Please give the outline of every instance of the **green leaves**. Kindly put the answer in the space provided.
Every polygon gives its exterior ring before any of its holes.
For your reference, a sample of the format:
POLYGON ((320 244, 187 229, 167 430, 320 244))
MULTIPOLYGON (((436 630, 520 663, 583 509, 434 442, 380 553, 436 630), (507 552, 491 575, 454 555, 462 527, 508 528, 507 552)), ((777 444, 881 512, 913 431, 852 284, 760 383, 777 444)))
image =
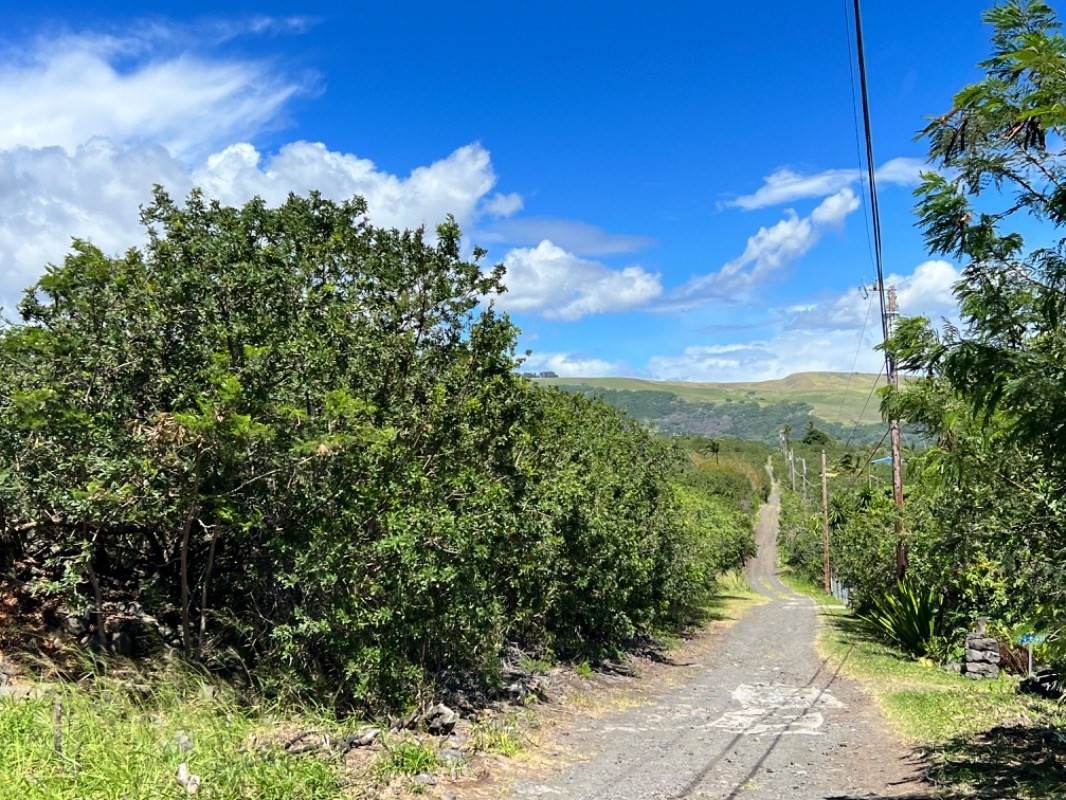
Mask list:
POLYGON ((232 651, 267 685, 278 684, 380 709, 410 697, 441 675, 488 681, 507 642, 572 654, 611 652, 637 632, 677 623, 700 599, 715 570, 741 563, 751 547, 747 518, 722 498, 705 503, 694 488, 682 502, 669 485, 678 457, 636 423, 596 401, 537 390, 515 374, 515 327, 491 307, 503 273, 462 257, 461 230, 449 218, 432 241, 425 232, 376 229, 365 220, 362 200, 334 203, 314 193, 271 208, 258 199, 235 209, 194 194, 179 205, 160 189, 142 215, 149 232, 144 248, 113 258, 84 242, 28 292, 20 308, 24 322, 0 330, 0 491, 5 569, 47 553, 55 570, 48 587, 106 618, 111 597, 137 597, 153 616, 184 635, 187 652, 213 658, 232 651))
POLYGON ((934 648, 936 639, 943 631, 942 626, 943 620, 942 605, 935 588, 919 586, 909 579, 897 584, 895 592, 888 592, 874 599, 871 610, 862 617, 874 630, 909 653, 918 656, 926 656, 934 648))
POLYGON ((1046 2, 1007 0, 984 15, 993 28, 990 57, 981 64, 986 76, 956 94, 952 109, 925 128, 930 159, 941 172, 924 174, 916 211, 930 250, 964 262, 963 276, 956 288, 963 324, 935 333, 927 320, 904 320, 886 345, 902 368, 922 374, 885 400, 884 410, 920 425, 937 441, 937 448, 915 460, 908 512, 915 568, 942 587, 949 609, 963 619, 990 603, 999 615, 1020 617, 1036 603, 1064 603, 1062 558, 1066 550, 1066 514, 1052 499, 1066 491, 1066 336, 1062 323, 1066 294, 1062 225, 1066 219, 1066 149, 1066 44, 1057 15, 1046 2), (998 583, 991 585, 982 564, 995 563, 998 583), (1022 227, 1040 247, 1026 248, 1022 227))

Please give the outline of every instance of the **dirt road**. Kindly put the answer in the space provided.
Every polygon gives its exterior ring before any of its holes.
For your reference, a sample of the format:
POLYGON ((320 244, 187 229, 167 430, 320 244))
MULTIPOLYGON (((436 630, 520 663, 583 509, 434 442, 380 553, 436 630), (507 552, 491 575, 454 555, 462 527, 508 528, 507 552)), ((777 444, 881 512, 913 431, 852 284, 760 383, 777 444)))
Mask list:
POLYGON ((572 800, 680 800, 684 798, 775 800, 850 800, 860 798, 925 797, 906 748, 887 732, 876 710, 858 688, 840 674, 841 663, 819 659, 813 647, 818 623, 814 601, 789 591, 775 576, 777 527, 780 498, 776 488, 762 512, 757 532, 759 555, 748 564, 749 581, 769 601, 754 608, 705 654, 706 663, 682 682, 651 696, 651 702, 593 720, 568 732, 567 743, 579 759, 549 776, 517 781, 511 798, 548 797, 572 800))

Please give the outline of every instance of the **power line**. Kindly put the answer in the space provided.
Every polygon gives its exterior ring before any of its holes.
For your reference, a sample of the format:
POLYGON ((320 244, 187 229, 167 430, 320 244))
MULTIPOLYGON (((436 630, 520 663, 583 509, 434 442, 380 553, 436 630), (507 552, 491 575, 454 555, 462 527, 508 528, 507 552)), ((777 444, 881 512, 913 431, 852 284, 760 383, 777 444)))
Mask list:
POLYGON ((873 449, 871 453, 871 457, 855 475, 845 489, 844 493, 845 495, 849 494, 856 481, 860 478, 872 461, 872 455, 876 453, 879 448, 883 445, 891 430, 886 430, 878 444, 873 449))
MULTIPOLYGON (((864 162, 862 156, 860 142, 860 124, 856 86, 855 62, 856 51, 852 41, 850 12, 848 0, 844 0, 844 27, 848 45, 849 86, 851 94, 854 128, 855 155, 861 192, 866 194, 866 185, 863 173, 864 162)), ((837 414, 838 418, 841 416, 864 342, 872 308, 872 302, 868 302, 862 329, 858 339, 853 363, 837 414)), ((876 197, 869 207, 869 212, 864 209, 863 218, 866 231, 866 237, 871 265, 877 266, 878 260, 874 252, 870 216, 876 207, 876 197)), ((848 440, 849 444, 863 417, 870 398, 868 397, 862 413, 856 421, 855 426, 848 440)), ((878 286, 881 286, 881 272, 878 270, 878 286)), ((872 155, 865 164, 871 164, 872 155)), ((869 130, 868 123, 865 130, 869 130)))
POLYGON ((851 433, 849 436, 845 445, 845 451, 846 451, 859 427, 867 409, 870 401, 878 388, 877 384, 880 378, 884 373, 884 366, 883 364, 876 377, 873 385, 867 397, 862 410, 856 419, 851 433))
MULTIPOLYGON (((886 305, 886 289, 884 279, 882 241, 876 180, 876 171, 874 163, 870 103, 861 17, 860 0, 853 0, 857 53, 866 143, 867 169, 869 182, 875 255, 884 340, 887 344, 890 334, 890 316, 894 316, 896 310, 894 289, 889 287, 886 305)), ((902 580, 907 572, 907 548, 904 539, 903 509, 904 503, 900 427, 898 418, 893 416, 888 420, 892 454, 893 492, 897 512, 894 525, 897 539, 896 552, 897 579, 902 580)), ((895 362, 890 349, 885 347, 885 370, 889 387, 898 389, 899 379, 895 369, 895 362)))
MULTIPOLYGON (((875 265, 877 275, 884 339, 889 339, 887 310, 885 302, 882 240, 876 180, 869 95, 864 43, 861 20, 860 0, 853 0, 857 55, 862 104, 866 153, 866 163, 869 187, 870 203, 870 213, 872 228, 875 265)), ((891 381, 891 369, 890 356, 886 353, 887 375, 891 381)))
MULTIPOLYGON (((852 42, 851 29, 851 21, 849 13, 848 0, 844 0, 844 25, 848 47, 848 60, 854 128, 854 134, 856 161, 858 168, 860 189, 864 195, 866 191, 865 180, 863 176, 863 161, 861 153, 860 136, 860 124, 858 108, 858 101, 855 88, 856 81, 855 70, 855 49, 852 42)), ((868 213, 865 209, 863 215, 871 266, 875 264, 875 259, 872 247, 872 237, 868 213)))
POLYGON ((858 341, 852 367, 849 373, 848 378, 837 414, 837 419, 841 416, 855 371, 858 359, 862 349, 869 321, 872 304, 867 297, 867 309, 862 329, 858 341))

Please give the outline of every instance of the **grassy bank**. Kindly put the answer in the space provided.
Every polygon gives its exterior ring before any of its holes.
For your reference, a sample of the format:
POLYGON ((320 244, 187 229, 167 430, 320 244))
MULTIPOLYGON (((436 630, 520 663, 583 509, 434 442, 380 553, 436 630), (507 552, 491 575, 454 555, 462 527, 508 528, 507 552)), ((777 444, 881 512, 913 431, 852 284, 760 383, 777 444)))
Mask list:
MULTIPOLYGON (((180 769, 200 782, 195 797, 216 800, 358 800, 379 796, 402 797, 424 793, 428 775, 440 785, 470 781, 501 762, 521 755, 537 737, 544 716, 560 703, 586 706, 590 714, 612 702, 613 678, 598 680, 595 666, 585 662, 565 666, 532 662, 526 666, 536 680, 544 680, 549 704, 538 703, 535 693, 516 703, 498 703, 459 723, 455 739, 409 731, 384 732, 369 746, 349 746, 375 725, 387 730, 388 724, 337 715, 329 710, 276 704, 257 699, 177 663, 111 669, 74 681, 33 682, 24 677, 0 699, 0 800, 155 800, 190 796, 178 777, 180 769)), ((705 610, 707 621, 729 625, 762 600, 737 572, 720 577, 718 592, 705 610)), ((659 640, 665 654, 684 645, 684 639, 673 635, 659 640)))
POLYGON ((154 675, 132 674, 120 678, 97 676, 89 682, 48 684, 33 687, 33 696, 0 700, 0 798, 26 800, 173 798, 189 795, 177 776, 183 763, 187 773, 199 779, 198 797, 318 800, 340 797, 345 785, 340 771, 326 760, 292 755, 284 748, 289 732, 322 727, 322 719, 240 701, 230 692, 176 667, 154 675))
POLYGON ((822 624, 818 644, 822 655, 842 665, 842 672, 862 683, 897 734, 915 745, 924 758, 939 798, 979 797, 1006 800, 1058 800, 1066 795, 1066 708, 1062 704, 1018 693, 1016 677, 981 682, 947 672, 929 661, 917 661, 873 638, 853 614, 814 586, 783 576, 791 588, 816 598, 821 604, 822 624))

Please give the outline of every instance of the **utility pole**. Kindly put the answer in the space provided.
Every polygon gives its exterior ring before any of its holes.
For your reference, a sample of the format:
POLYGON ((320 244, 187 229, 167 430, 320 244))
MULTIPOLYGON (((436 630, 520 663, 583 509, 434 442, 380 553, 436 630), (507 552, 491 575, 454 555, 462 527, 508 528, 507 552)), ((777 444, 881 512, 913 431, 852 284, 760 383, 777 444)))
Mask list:
MULTIPOLYGON (((891 446, 893 490, 893 494, 897 512, 895 521, 896 547, 896 563, 897 579, 902 580, 906 576, 908 564, 907 549, 904 542, 903 511, 904 504, 902 466, 901 439, 899 419, 894 417, 889 421, 891 446)), ((886 326, 891 333, 899 316, 897 308, 897 299, 895 287, 889 285, 887 295, 886 326)), ((893 390, 899 391, 899 376, 894 358, 887 354, 886 361, 888 371, 888 379, 893 390)))
POLYGON ((804 510, 807 508, 808 500, 808 487, 806 463, 805 459, 801 459, 802 469, 803 495, 804 510))
MULTIPOLYGON (((853 0, 853 14, 856 36, 856 53, 862 102, 863 120, 866 148, 866 163, 870 201, 869 205, 875 263, 877 272, 879 301, 882 318, 882 327, 884 342, 890 338, 892 321, 897 317, 895 289, 890 287, 886 303, 882 243, 871 120, 870 102, 861 16, 861 0, 853 0)), ((897 539, 896 558, 897 577, 902 580, 907 570, 907 551, 904 541, 902 467, 899 424, 898 418, 889 421, 892 446, 893 490, 897 510, 895 529, 897 539)), ((895 360, 886 348, 886 375, 890 388, 898 388, 898 377, 895 360)))
POLYGON ((822 495, 823 517, 823 538, 824 560, 824 586, 826 593, 831 593, 831 581, 829 539, 828 501, 826 454, 824 449, 821 456, 822 458, 822 495))
POLYGON ((795 492, 796 484, 796 473, 795 466, 794 451, 790 449, 788 456, 791 478, 791 487, 793 492, 795 492))

